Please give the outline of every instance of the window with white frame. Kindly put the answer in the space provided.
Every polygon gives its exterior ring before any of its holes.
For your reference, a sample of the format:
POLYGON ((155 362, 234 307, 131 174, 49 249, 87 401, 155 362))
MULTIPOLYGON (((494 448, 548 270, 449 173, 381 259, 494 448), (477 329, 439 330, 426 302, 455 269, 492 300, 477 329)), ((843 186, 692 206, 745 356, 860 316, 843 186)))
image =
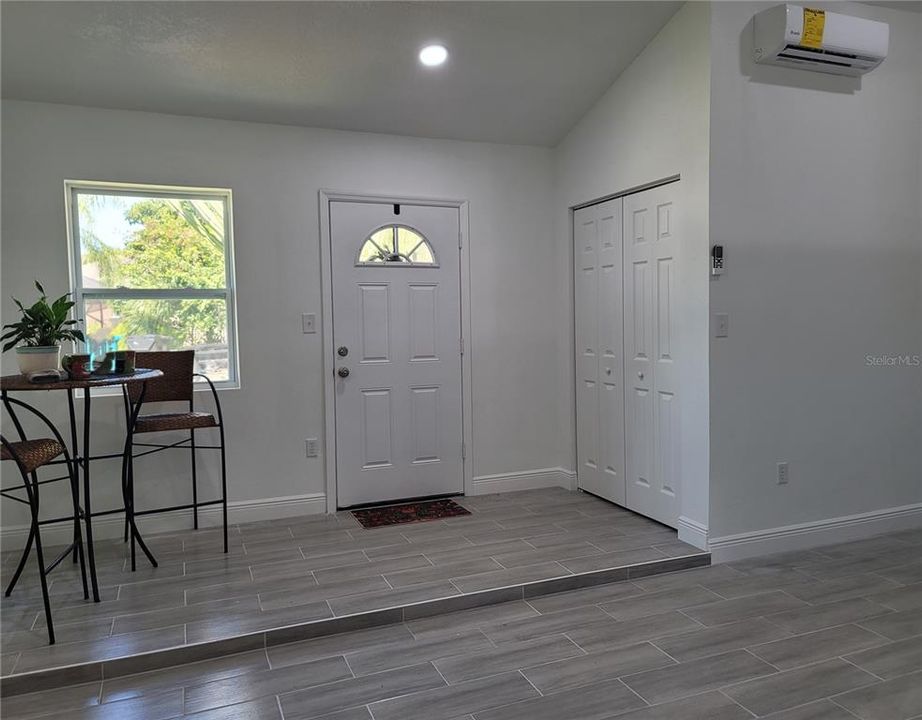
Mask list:
POLYGON ((239 384, 236 342, 231 190, 94 182, 70 181, 66 182, 73 287, 77 316, 84 321, 88 352, 98 353, 114 348, 141 351, 195 349, 196 371, 207 375, 214 383, 230 387, 239 384))

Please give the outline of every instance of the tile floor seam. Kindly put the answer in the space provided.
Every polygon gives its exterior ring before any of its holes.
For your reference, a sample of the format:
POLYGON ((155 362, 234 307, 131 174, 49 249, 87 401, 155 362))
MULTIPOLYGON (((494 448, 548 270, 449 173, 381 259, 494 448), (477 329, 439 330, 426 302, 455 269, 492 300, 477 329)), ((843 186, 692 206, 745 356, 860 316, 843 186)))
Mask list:
POLYGON ((532 610, 540 616, 541 615, 545 614, 546 613, 541 613, 541 611, 529 602, 529 600, 523 598, 522 602, 526 605, 532 610))
POLYGON ((758 717, 755 713, 744 706, 736 700, 730 696, 725 693, 722 688, 718 688, 716 692, 734 704, 753 717, 758 717))
POLYGON ((782 630, 788 630, 784 626, 775 621, 772 620, 770 616, 766 615, 762 615, 757 617, 763 620, 778 628, 782 630))
MULTIPOLYGON (((445 683, 443 687, 450 687, 452 686, 439 669, 435 663, 435 659, 431 659, 426 662, 435 670, 435 671, 445 683)), ((370 705, 369 703, 369 712, 371 712, 370 705)), ((408 667, 413 667, 411 666, 405 666, 408 667)), ((410 693, 408 694, 414 694, 410 693)))
MULTIPOLYGON (((678 609, 674 611, 685 617, 691 621, 696 623, 702 628, 707 629, 713 627, 719 627, 720 625, 712 626, 709 626, 683 612, 683 609, 678 609)), ((729 623, 722 623, 722 626, 729 623)), ((667 635, 663 637, 668 637, 667 635)), ((689 609, 691 608, 684 608, 689 609)))
POLYGON ((268 651, 268 646, 264 643, 262 650, 267 662, 267 669, 270 670, 274 669, 272 663, 271 658, 268 651))
POLYGON ((349 661, 346 653, 342 653, 342 654, 338 656, 333 657, 342 657, 343 660, 353 679, 359 677, 355 673, 349 661))
POLYGON ((538 697, 543 697, 546 695, 542 691, 537 688, 525 674, 522 668, 518 668, 516 671, 538 694, 538 697))
POLYGON ((282 709, 281 700, 281 696, 277 693, 275 696, 276 703, 279 713, 279 717, 284 720, 284 714, 282 709))
MULTIPOLYGON (((885 683, 887 679, 880 676, 868 669, 862 667, 843 656, 840 655, 835 658, 841 660, 851 666, 872 676, 878 680, 885 683)), ((876 648, 887 646, 885 645, 873 646, 876 648)))
MULTIPOLYGON (((835 698, 845 693, 840 693, 835 696, 829 696, 823 699, 833 704, 837 707, 842 709, 848 715, 862 720, 861 716, 852 711, 835 700, 835 698)), ((869 686, 862 686, 865 687, 871 687, 869 686)))
MULTIPOLYGON (((645 707, 652 707, 654 704, 649 701, 638 691, 633 688, 623 679, 632 675, 625 675, 616 679, 616 681, 636 696, 643 702, 645 707)), ((683 699, 690 696, 684 696, 675 699, 683 699)), ((641 673, 633 673, 633 675, 637 675, 641 673)), ((697 694, 704 694, 702 693, 694 693, 697 694)))
MULTIPOLYGON (((681 664, 681 662, 661 647, 656 644, 656 640, 661 640, 666 638, 656 638, 645 641, 649 644, 661 652, 669 658, 676 664, 681 664)), ((712 657, 710 656, 704 656, 700 658, 696 657, 695 660, 702 659, 705 657, 712 657)), ((718 653, 714 653, 714 655, 720 654, 719 651, 718 653)), ((671 636, 666 636, 667 638, 671 636)))
MULTIPOLYGON (((770 673, 769 675, 776 674, 782 672, 781 668, 765 659, 760 657, 751 651, 746 647, 738 649, 743 652, 744 652, 757 661, 765 664, 769 666, 775 670, 775 673, 770 673)), ((756 676, 759 677, 767 677, 765 676, 756 676)))

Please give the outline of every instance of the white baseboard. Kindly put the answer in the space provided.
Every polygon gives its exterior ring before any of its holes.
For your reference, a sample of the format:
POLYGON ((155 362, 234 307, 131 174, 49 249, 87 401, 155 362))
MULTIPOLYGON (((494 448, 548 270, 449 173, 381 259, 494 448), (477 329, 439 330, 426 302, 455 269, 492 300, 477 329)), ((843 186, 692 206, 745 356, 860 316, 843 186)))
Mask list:
MULTIPOLYGON (((228 524, 251 522, 322 513, 326 512, 326 501, 324 492, 302 495, 254 500, 228 502, 228 524)), ((143 534, 181 531, 190 529, 193 523, 191 509, 138 517, 138 525, 143 534)), ((109 539, 122 536, 124 525, 124 514, 113 514, 93 520, 94 540, 109 539)), ((47 546, 68 544, 72 537, 72 526, 62 523, 42 528, 42 541, 47 546)), ((21 547, 27 540, 29 525, 3 527, 0 533, 0 541, 5 549, 21 547)), ((213 527, 221 525, 222 513, 220 504, 199 508, 199 527, 213 527)))
POLYGON ((862 539, 884 533, 922 527, 922 503, 913 504, 852 515, 714 538, 708 542, 714 563, 731 561, 761 555, 799 550, 862 539))
POLYGON ((678 521, 678 539, 694 546, 702 550, 708 550, 709 545, 708 540, 708 528, 700 523, 685 516, 681 516, 678 521))
POLYGON ((557 467, 499 474, 480 476, 473 478, 471 495, 479 495, 554 487, 561 487, 571 490, 575 489, 576 476, 574 472, 557 467))

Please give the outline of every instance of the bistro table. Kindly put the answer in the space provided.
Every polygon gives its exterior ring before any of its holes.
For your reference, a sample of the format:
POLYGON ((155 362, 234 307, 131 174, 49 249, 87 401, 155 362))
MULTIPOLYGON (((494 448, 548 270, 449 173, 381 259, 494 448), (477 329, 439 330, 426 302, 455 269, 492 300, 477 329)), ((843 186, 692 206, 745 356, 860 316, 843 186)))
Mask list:
MULTIPOLYGON (((124 452, 94 456, 90 454, 91 390, 95 388, 122 387, 125 401, 126 420, 129 429, 136 419, 143 401, 147 382, 162 377, 163 371, 139 368, 132 373, 124 374, 95 375, 84 379, 69 379, 51 382, 31 382, 23 375, 3 376, 0 380, 0 397, 18 432, 22 435, 22 427, 9 400, 9 393, 45 391, 64 391, 67 397, 70 427, 72 458, 77 467, 82 469, 84 500, 82 510, 79 504, 79 487, 73 488, 74 500, 74 518, 84 517, 86 522, 86 543, 94 602, 100 601, 96 572, 91 519, 96 516, 118 513, 126 510, 129 497, 125 490, 125 475, 130 449, 126 441, 124 452), (123 496, 126 507, 93 512, 91 508, 90 475, 90 461, 95 460, 123 458, 123 496), (74 399, 77 390, 84 391, 82 452, 79 442, 74 399), (132 406, 127 391, 128 385, 140 384, 142 388, 136 403, 132 406)), ((128 525, 132 535, 153 565, 157 567, 157 562, 141 537, 133 518, 129 515, 128 525)), ((56 518, 42 521, 42 524, 71 520, 71 518, 56 518)), ((28 544, 25 550, 26 556, 31 548, 28 544)))

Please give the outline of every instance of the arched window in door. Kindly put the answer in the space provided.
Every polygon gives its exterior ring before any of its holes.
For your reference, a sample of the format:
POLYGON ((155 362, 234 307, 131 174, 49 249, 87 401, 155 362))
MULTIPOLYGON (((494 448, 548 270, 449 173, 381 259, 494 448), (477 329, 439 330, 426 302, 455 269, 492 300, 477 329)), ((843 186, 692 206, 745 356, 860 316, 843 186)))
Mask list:
POLYGON ((439 265, 434 250, 424 236, 414 229, 404 225, 388 225, 373 232, 363 243, 358 254, 356 264, 374 266, 417 266, 434 267, 439 265))

